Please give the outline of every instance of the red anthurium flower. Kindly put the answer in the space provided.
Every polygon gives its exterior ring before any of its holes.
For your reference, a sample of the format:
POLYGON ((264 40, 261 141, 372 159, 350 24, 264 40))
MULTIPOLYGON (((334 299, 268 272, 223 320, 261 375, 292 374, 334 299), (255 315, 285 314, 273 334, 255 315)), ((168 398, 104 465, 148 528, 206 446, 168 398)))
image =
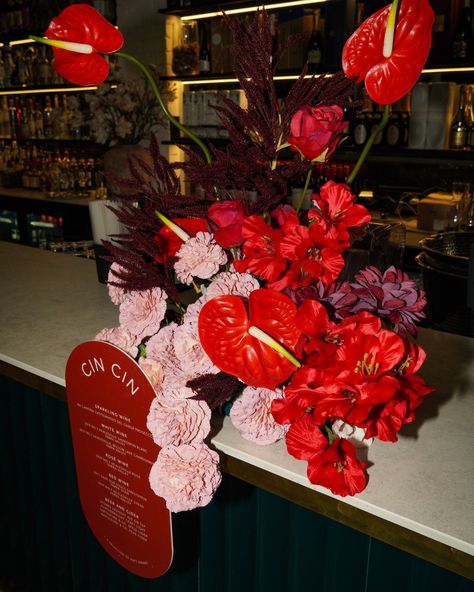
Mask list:
MULTIPOLYGON (((167 226, 165 225, 160 228, 158 233, 152 239, 159 245, 161 253, 154 259, 161 263, 165 263, 169 258, 174 256, 183 244, 184 242, 176 233, 167 226)), ((208 226, 206 220, 202 218, 173 218, 172 221, 185 231, 193 238, 199 232, 204 232, 208 231, 208 226)))
POLYGON ((300 332, 296 327, 294 320, 296 312, 296 306, 288 297, 276 291, 261 289, 252 292, 248 300, 248 312, 243 298, 231 295, 214 298, 204 305, 199 316, 198 328, 201 345, 214 364, 224 371, 237 377, 250 386, 267 388, 273 390, 282 382, 288 378, 295 369, 295 365, 271 347, 251 334, 251 327, 256 327, 270 336, 286 349, 294 353, 300 338, 300 332))
POLYGON ((354 33, 345 44, 342 56, 342 64, 346 76, 356 76, 360 82, 365 78, 365 86, 370 97, 379 104, 391 104, 407 94, 414 85, 420 75, 429 53, 434 15, 428 0, 403 0, 398 14, 392 52, 388 58, 384 56, 383 49, 388 16, 391 5, 386 6, 368 18, 354 33))
POLYGON ((365 471, 366 463, 357 460, 355 447, 346 440, 337 438, 328 446, 322 452, 313 456, 308 462, 307 476, 311 483, 328 488, 334 494, 343 496, 356 494, 364 490, 367 484, 367 475, 365 471))
POLYGON ((109 72, 109 66, 107 61, 101 54, 109 54, 118 51, 123 45, 123 35, 91 6, 87 4, 74 4, 64 9, 59 16, 53 19, 45 33, 47 39, 57 41, 53 44, 54 59, 53 66, 58 72, 62 76, 71 83, 79 85, 94 85, 102 83, 107 77, 109 72))

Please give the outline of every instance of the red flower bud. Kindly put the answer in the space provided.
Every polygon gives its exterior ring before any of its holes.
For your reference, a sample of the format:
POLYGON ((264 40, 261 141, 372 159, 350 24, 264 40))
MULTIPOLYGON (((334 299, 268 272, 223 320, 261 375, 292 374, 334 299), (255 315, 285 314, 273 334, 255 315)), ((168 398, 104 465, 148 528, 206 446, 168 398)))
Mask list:
POLYGON ((247 212, 243 202, 239 200, 225 200, 216 202, 209 207, 207 214, 210 229, 214 236, 215 241, 223 248, 229 248, 241 244, 243 239, 242 234, 242 224, 247 216, 247 212))
POLYGON ((299 151, 305 158, 312 161, 319 156, 327 149, 326 159, 330 157, 337 147, 340 137, 347 123, 343 119, 343 112, 341 108, 336 105, 326 106, 313 107, 307 106, 297 111, 294 115, 291 122, 291 135, 286 141, 299 151))

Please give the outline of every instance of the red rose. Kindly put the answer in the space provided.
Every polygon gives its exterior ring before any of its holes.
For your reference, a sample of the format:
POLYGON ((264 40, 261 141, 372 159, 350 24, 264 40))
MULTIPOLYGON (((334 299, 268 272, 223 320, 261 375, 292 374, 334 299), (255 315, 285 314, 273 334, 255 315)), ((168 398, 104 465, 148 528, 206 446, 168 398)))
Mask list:
POLYGON ((291 122, 291 135, 287 140, 288 143, 298 149, 305 158, 312 161, 323 153, 327 149, 326 159, 330 157, 335 150, 347 122, 343 121, 343 111, 338 105, 328 106, 313 107, 307 106, 297 111, 294 115, 291 122))
POLYGON ((247 216, 247 212, 244 203, 239 200, 227 200, 217 202, 211 205, 208 210, 207 215, 210 229, 214 236, 215 241, 223 248, 229 248, 241 244, 243 239, 242 234, 242 224, 247 216))

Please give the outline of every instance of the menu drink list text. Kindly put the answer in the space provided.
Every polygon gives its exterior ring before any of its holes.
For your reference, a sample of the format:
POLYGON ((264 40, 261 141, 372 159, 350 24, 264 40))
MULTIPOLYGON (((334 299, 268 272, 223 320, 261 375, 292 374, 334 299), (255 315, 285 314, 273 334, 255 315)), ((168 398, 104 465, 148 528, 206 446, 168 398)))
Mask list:
POLYGON ((153 493, 149 484, 149 473, 159 451, 146 427, 146 421, 150 405, 155 394, 152 385, 137 363, 119 348, 105 342, 91 341, 78 345, 70 355, 66 369, 66 380, 68 403, 76 468, 81 505, 89 526, 105 550, 121 565, 134 574, 149 578, 159 577, 168 570, 173 556, 170 513, 166 508, 164 500, 153 493))

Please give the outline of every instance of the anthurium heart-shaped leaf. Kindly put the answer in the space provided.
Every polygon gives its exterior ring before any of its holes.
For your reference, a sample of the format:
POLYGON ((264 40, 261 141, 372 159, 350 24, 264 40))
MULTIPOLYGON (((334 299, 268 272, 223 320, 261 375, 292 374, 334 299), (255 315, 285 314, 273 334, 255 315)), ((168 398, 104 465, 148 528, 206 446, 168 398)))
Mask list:
POLYGON ((359 81, 365 79, 365 86, 370 97, 379 104, 391 104, 409 92, 419 77, 428 56, 431 45, 432 26, 434 19, 434 14, 427 0, 404 0, 401 4, 397 19, 393 49, 390 57, 384 57, 383 48, 388 16, 390 9, 389 5, 370 16, 353 34, 347 41, 343 49, 342 64, 346 76, 357 76, 359 81))
POLYGON ((274 290, 260 289, 252 292, 247 303, 244 298, 232 295, 222 296, 213 299, 204 305, 199 316, 199 335, 202 346, 214 364, 226 373, 234 375, 250 386, 268 388, 274 390, 276 386, 288 378, 296 367, 281 354, 249 333, 250 326, 257 327, 269 335, 286 349, 294 353, 300 334, 295 324, 296 306, 288 297, 274 290))

